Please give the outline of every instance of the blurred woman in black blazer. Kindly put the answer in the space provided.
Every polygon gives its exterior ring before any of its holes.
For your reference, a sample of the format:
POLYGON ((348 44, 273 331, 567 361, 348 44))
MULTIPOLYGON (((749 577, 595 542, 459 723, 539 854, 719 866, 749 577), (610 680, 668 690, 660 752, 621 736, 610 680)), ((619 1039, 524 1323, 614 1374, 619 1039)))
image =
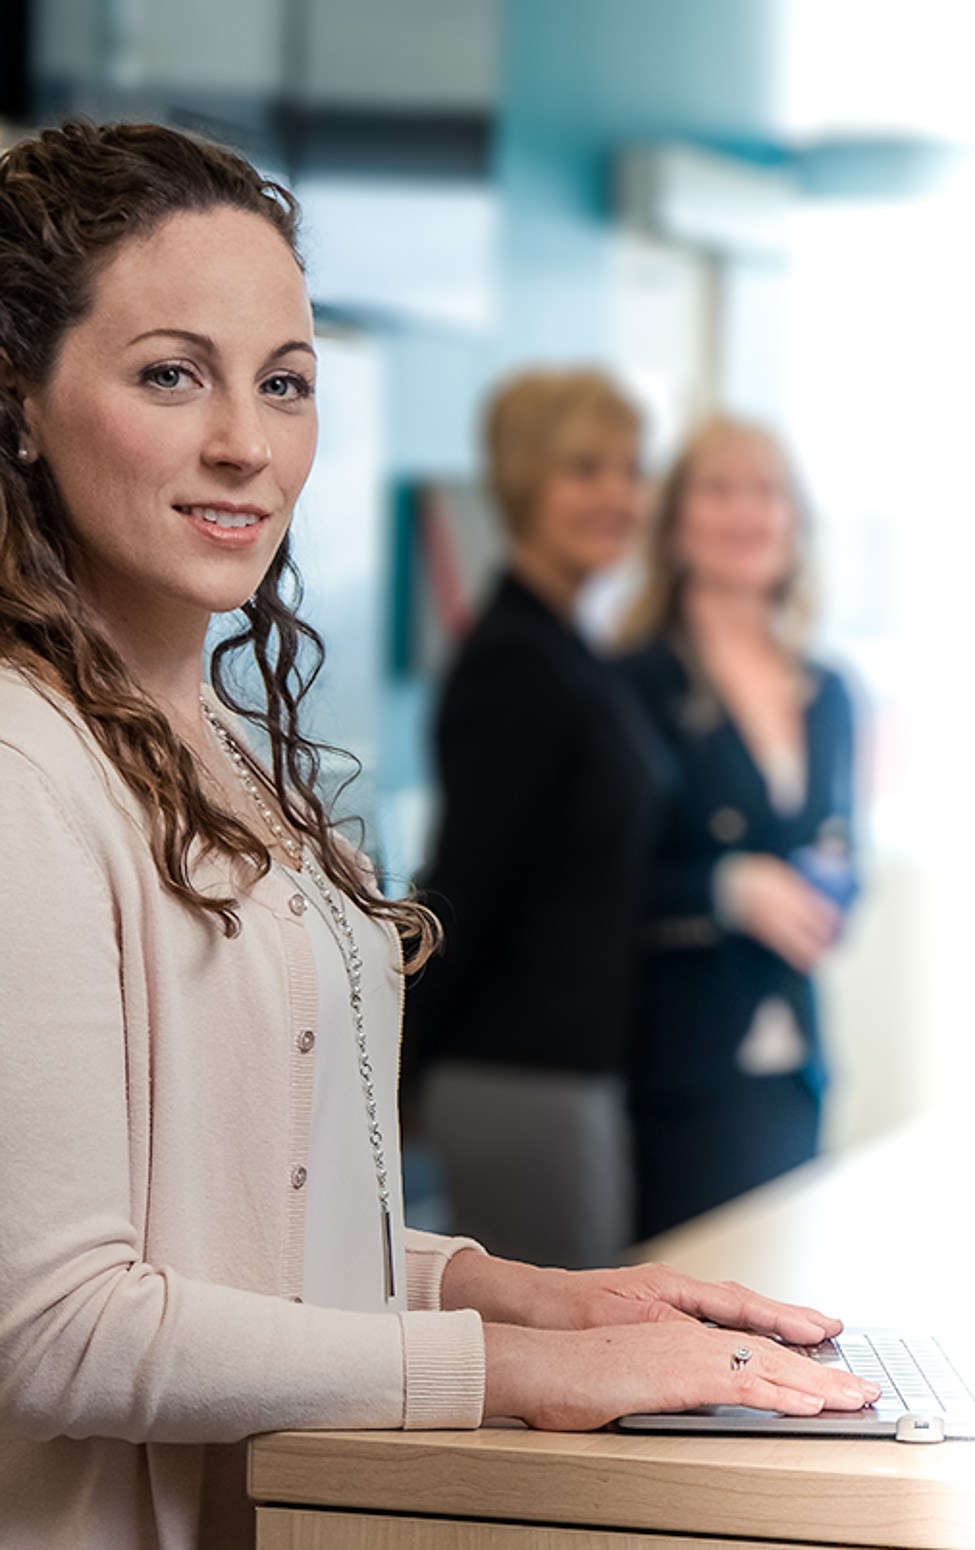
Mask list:
POLYGON ((594 573, 618 561, 634 537, 645 501, 640 469, 640 421, 635 407, 603 375, 588 371, 529 372, 503 387, 488 408, 486 431, 490 486, 508 541, 508 567, 448 676, 435 729, 443 811, 432 860, 422 879, 424 898, 443 921, 447 948, 408 992, 404 1058, 407 1087, 420 1088, 423 1123, 443 1167, 454 1230, 476 1235, 494 1254, 577 1268, 615 1261, 632 1238, 632 1187, 626 1111, 621 1080, 631 1019, 638 919, 651 790, 645 743, 611 669, 593 655, 572 624, 581 587, 594 573))
POLYGON ((651 900, 646 933, 633 1086, 641 1237, 649 1237, 809 1159, 817 1150, 821 1096, 826 1076, 811 975, 836 940, 855 885, 850 859, 853 740, 851 701, 840 676, 802 655, 810 609, 807 567, 808 521, 793 472, 781 445, 761 426, 721 418, 704 427, 681 454, 663 490, 651 531, 650 578, 624 632, 636 650, 620 662, 621 675, 652 717, 670 750, 673 774, 650 871, 651 900))

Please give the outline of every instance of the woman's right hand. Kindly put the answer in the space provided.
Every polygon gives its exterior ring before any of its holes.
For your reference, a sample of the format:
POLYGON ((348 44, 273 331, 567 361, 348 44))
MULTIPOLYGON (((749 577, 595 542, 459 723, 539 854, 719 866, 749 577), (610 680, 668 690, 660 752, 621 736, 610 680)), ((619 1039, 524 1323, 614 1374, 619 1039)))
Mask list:
POLYGON ((713 1403, 744 1405, 796 1415, 816 1415, 822 1408, 856 1410, 878 1398, 880 1390, 845 1371, 828 1367, 771 1339, 686 1320, 571 1331, 527 1329, 509 1325, 485 1324, 487 1375, 485 1416, 514 1416, 541 1430, 592 1430, 633 1411, 677 1411, 713 1403), (751 1358, 736 1370, 732 1359, 738 1346, 750 1350, 751 1358))
POLYGON ((768 854, 749 853, 728 857, 720 863, 719 888, 722 914, 741 932, 754 938, 803 974, 809 974, 838 937, 843 919, 843 911, 783 860, 768 854))

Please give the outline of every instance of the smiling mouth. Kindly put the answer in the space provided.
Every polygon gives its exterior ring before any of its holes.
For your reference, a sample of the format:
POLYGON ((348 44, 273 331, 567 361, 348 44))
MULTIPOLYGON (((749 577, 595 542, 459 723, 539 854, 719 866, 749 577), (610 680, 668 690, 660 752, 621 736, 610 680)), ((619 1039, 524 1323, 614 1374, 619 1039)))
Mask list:
POLYGON ((249 528, 264 520, 267 514, 251 509, 235 510, 211 506, 179 506, 175 508, 184 514, 198 519, 222 529, 238 529, 249 528))

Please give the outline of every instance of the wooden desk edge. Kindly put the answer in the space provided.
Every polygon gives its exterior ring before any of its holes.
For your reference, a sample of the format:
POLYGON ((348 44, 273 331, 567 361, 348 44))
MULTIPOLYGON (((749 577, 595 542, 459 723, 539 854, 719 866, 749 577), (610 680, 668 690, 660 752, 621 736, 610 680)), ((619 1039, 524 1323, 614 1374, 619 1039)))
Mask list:
POLYGON ((819 1439, 639 1438, 610 1433, 560 1434, 486 1429, 479 1432, 286 1432, 252 1439, 249 1458, 249 1490, 258 1502, 470 1519, 752 1538, 781 1538, 784 1523, 790 1538, 824 1545, 906 1547, 912 1550, 971 1550, 975 1543, 975 1444, 959 1443, 912 1449, 887 1441, 819 1439))

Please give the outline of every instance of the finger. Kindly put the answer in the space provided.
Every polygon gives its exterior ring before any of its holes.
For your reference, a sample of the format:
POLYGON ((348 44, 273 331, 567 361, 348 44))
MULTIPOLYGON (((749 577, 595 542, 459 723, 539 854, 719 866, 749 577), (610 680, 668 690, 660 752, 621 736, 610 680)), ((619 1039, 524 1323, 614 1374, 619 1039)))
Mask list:
POLYGON ((778 943, 770 944, 779 955, 792 969, 803 975, 811 973, 821 955, 808 949, 805 945, 792 939, 780 939, 778 943))
POLYGON ((817 1414, 825 1409, 860 1410, 871 1401, 862 1399, 857 1400, 833 1398, 828 1399, 784 1386, 770 1383, 766 1386, 778 1395, 773 1408, 787 1414, 796 1415, 817 1414))
POLYGON ((669 1271, 671 1279, 662 1291, 682 1309, 698 1318, 710 1319, 725 1327, 777 1335, 794 1344, 814 1344, 842 1330, 842 1321, 808 1306, 788 1304, 768 1298, 735 1282, 709 1283, 669 1271))
POLYGON ((813 970, 824 954, 832 944, 832 939, 823 939, 801 927, 781 935, 778 950, 782 958, 800 973, 807 974, 813 970))
POLYGON ((814 909, 806 913, 803 925, 807 940, 824 950, 836 941, 842 922, 842 916, 826 900, 818 901, 814 909))
POLYGON ((816 1345, 826 1338, 839 1334, 843 1327, 842 1320, 810 1307, 779 1302, 741 1288, 735 1288, 741 1295, 741 1326, 761 1334, 771 1335, 792 1345, 816 1345))
POLYGON ((805 929, 803 938, 808 950, 818 956, 828 950, 837 941, 838 929, 832 920, 815 920, 807 923, 805 929))
POLYGON ((744 1374, 734 1386, 732 1402, 752 1408, 781 1411, 787 1414, 817 1414, 826 1409, 854 1412, 863 1408, 879 1396, 879 1392, 865 1393, 859 1387, 827 1385, 813 1388, 784 1379, 754 1373, 746 1378, 744 1374))
POLYGON ((804 1393, 820 1397, 831 1408, 856 1410, 877 1399, 881 1391, 879 1385, 861 1379, 844 1369, 825 1366, 812 1360, 808 1356, 761 1338, 750 1346, 751 1353, 747 1364, 738 1370, 739 1386, 745 1391, 751 1382, 766 1381, 804 1393))
POLYGON ((784 909, 769 924, 766 940, 770 946, 794 968, 801 972, 807 972, 829 944, 827 940, 819 936, 803 912, 784 909))
POLYGON ((681 1322, 689 1324, 699 1324, 700 1320, 695 1315, 687 1313, 670 1303, 662 1301, 648 1306, 645 1313, 646 1321, 655 1323, 676 1322, 681 1322))
POLYGON ((822 913, 816 907, 810 908, 803 900, 802 907, 779 916, 779 925, 786 939, 792 941, 799 950, 808 951, 822 949, 829 945, 836 936, 836 926, 831 913, 822 913))
POLYGON ((659 1296, 669 1299, 677 1307, 699 1319, 711 1320, 727 1328, 741 1329, 779 1336, 795 1344, 816 1344, 824 1338, 840 1333, 843 1327, 842 1320, 809 1306, 786 1303, 767 1297, 733 1281, 716 1283, 703 1281, 672 1270, 668 1265, 658 1265, 657 1270, 659 1296))
POLYGON ((732 1402, 754 1408, 769 1411, 777 1411, 792 1415, 816 1415, 825 1408, 825 1401, 821 1396, 762 1378, 754 1378, 732 1402))

